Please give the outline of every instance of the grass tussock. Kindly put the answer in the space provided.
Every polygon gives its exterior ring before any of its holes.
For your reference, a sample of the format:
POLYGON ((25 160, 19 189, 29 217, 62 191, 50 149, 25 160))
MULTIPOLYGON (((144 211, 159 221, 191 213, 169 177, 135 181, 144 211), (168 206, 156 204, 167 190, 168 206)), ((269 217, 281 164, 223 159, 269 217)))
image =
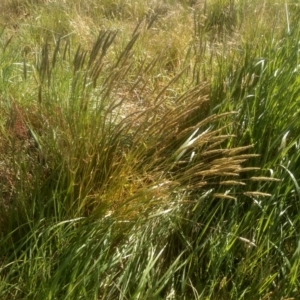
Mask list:
POLYGON ((299 299, 299 284, 299 176, 299 43, 298 4, 293 2, 253 1, 121 1, 45 1, 5 0, 0 3, 0 196, 0 299, 267 299, 299 299))

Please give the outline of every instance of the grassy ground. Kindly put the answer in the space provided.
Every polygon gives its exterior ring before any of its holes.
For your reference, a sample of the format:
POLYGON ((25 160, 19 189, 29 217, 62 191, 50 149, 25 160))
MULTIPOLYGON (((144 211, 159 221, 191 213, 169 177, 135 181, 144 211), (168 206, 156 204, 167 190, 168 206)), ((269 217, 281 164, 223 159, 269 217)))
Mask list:
POLYGON ((300 238, 298 229, 300 220, 300 140, 299 1, 236 0, 98 1, 2 0, 0 6, 0 194, 0 299, 225 299, 300 299, 300 238))

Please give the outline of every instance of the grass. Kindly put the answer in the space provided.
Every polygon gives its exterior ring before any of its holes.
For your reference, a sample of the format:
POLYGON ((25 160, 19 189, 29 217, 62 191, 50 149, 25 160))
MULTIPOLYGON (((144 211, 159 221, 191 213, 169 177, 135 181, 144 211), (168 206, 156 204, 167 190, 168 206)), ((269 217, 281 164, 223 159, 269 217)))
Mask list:
POLYGON ((57 1, 4 0, 0 5, 0 109, 0 158, 0 299, 286 299, 298 299, 300 294, 299 271, 299 163, 299 72, 298 68, 299 8, 297 1, 172 1, 57 1))

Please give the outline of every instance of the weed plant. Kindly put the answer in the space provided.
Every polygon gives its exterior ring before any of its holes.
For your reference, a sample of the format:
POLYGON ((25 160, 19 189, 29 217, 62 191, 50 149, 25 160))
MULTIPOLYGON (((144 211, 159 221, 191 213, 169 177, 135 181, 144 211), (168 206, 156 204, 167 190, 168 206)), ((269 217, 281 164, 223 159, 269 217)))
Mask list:
POLYGON ((3 0, 0 5, 0 107, 1 111, 0 126, 0 299, 236 299, 300 299, 299 267, 300 175, 299 61, 299 7, 297 1, 232 1, 228 0, 194 1, 49 1, 3 0))

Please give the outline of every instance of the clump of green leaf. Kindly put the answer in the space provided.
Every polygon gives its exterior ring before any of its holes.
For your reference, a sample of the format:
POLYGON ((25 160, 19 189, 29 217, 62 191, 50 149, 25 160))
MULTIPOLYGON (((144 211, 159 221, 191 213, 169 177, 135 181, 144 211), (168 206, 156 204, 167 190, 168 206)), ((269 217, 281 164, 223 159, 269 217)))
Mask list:
POLYGON ((3 299, 218 299, 275 299, 297 298, 299 291, 298 199, 300 195, 298 181, 299 144, 297 115, 298 51, 298 29, 293 12, 286 6, 261 5, 257 2, 234 2, 223 1, 187 3, 183 1, 161 5, 154 0, 152 8, 141 2, 128 2, 93 4, 86 2, 79 7, 74 1, 70 4, 40 2, 26 19, 18 24, 18 37, 12 34, 14 27, 2 32, 0 47, 1 107, 0 138, 1 154, 0 173, 1 209, 0 294, 3 299), (249 27, 249 20, 253 20, 253 8, 260 12, 275 11, 277 26, 269 24, 267 14, 260 13, 256 27, 249 27), (58 23, 49 16, 58 10, 72 20, 58 23), (113 12, 101 19, 102 30, 98 30, 94 20, 109 10, 113 12), (39 15, 46 16, 37 26, 31 21, 39 15), (255 31, 263 33, 254 39, 250 38, 255 31), (288 23, 278 22, 288 15, 288 23), (90 28, 83 39, 83 28, 90 28), (232 14, 226 15, 229 3, 232 14), (282 111, 291 118, 282 118, 282 111), (290 25, 287 32, 284 24, 290 25))

